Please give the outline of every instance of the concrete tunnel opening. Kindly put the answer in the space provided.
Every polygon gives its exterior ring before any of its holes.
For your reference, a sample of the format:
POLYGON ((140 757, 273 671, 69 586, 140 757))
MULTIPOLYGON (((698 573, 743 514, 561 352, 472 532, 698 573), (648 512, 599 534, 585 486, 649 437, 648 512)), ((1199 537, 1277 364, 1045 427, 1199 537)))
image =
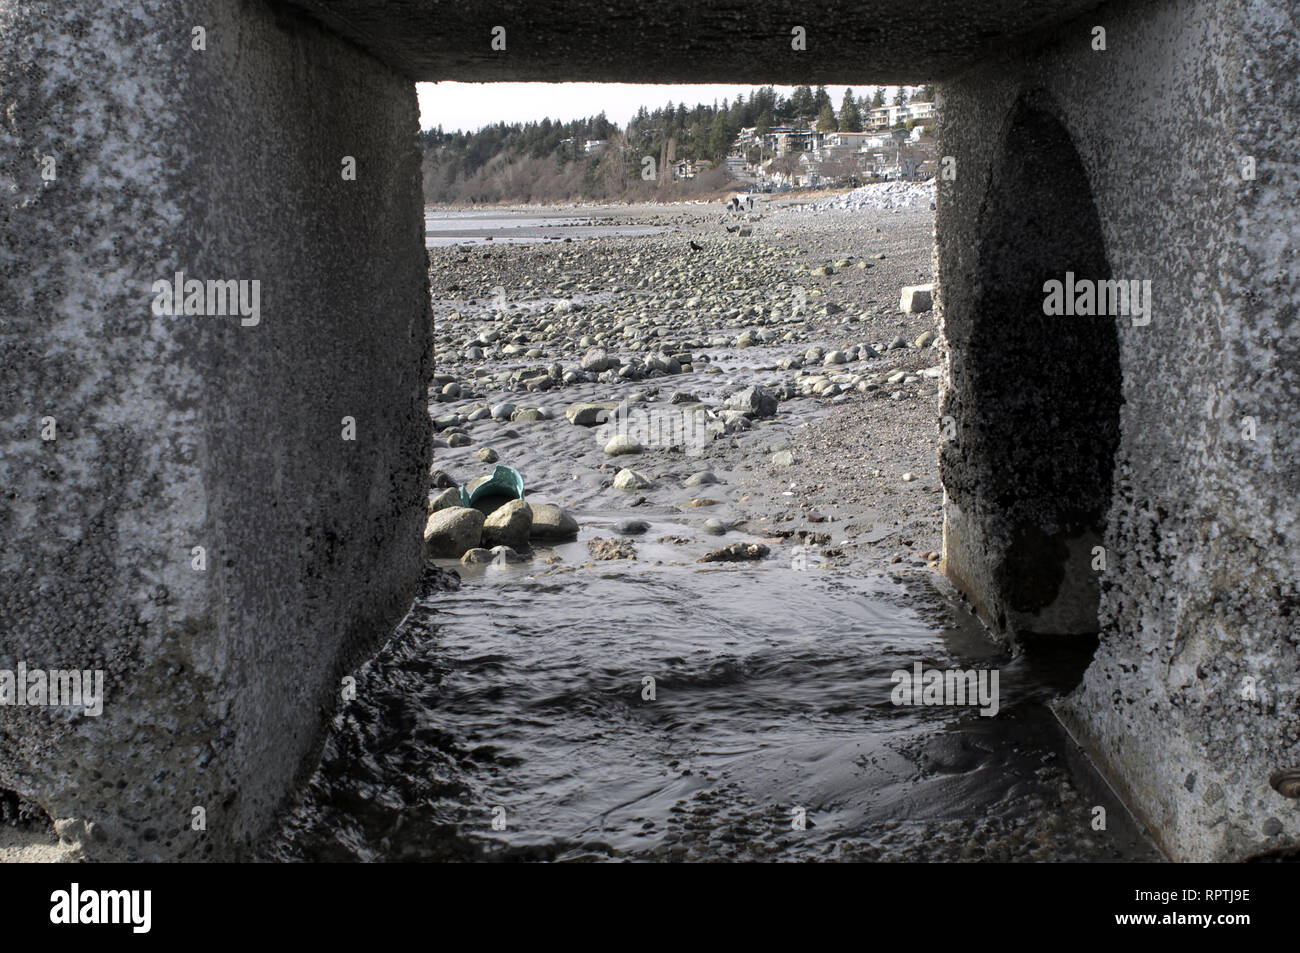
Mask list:
POLYGON ((1119 431, 1122 380, 1115 317, 1106 315, 1045 315, 1045 283, 1073 274, 1075 281, 1105 281, 1111 278, 1100 222, 1088 178, 1069 134, 1044 96, 1025 96, 1010 114, 979 219, 978 278, 967 300, 946 300, 948 336, 953 343, 953 387, 943 414, 954 416, 956 434, 941 446, 941 467, 949 499, 946 547, 948 572, 993 629, 1016 643, 1043 647, 1043 638, 1091 637, 1098 631, 1099 572, 1119 431))
POLYGON ((0 707, 0 815, 49 816, 65 845, 96 858, 158 859, 244 856, 318 762, 342 677, 380 650, 420 586, 432 440, 427 386, 434 373, 413 82, 519 80, 727 82, 760 64, 766 81, 834 83, 870 70, 889 83, 933 77, 940 90, 939 156, 956 161, 961 178, 938 186, 933 276, 946 373, 921 426, 952 419, 954 436, 937 440, 943 506, 925 546, 991 629, 1016 645, 1092 664, 1055 714, 1172 860, 1225 860, 1295 853, 1296 631, 1294 255, 1297 96, 1295 25, 1281 0, 972 2, 961 16, 885 1, 853 19, 813 3, 806 50, 792 46, 782 11, 759 5, 763 29, 742 29, 737 9, 679 4, 619 28, 562 3, 488 11, 340 0, 105 0, 102 4, 14 4, 0 29, 0 84, 10 97, 5 152, 49 162, 7 165, 13 236, 0 263, 1 362, 12 405, 1 463, 6 665, 108 670, 108 718, 83 721, 38 718, 34 709, 0 707), (265 320, 248 328, 228 315, 151 315, 142 288, 181 271, 200 279, 262 282, 265 320), (1044 282, 1144 281, 1159 292, 1151 327, 1130 329, 1128 317, 1044 314, 1044 282), (713 44, 713 57, 682 41, 682 27, 713 44), (360 442, 340 440, 340 418, 359 423, 360 442), (211 810, 204 832, 177 805, 211 810), (509 48, 489 45, 498 19, 509 31, 509 48), (57 417, 58 440, 36 434, 57 417), (201 22, 211 51, 192 45, 201 22))

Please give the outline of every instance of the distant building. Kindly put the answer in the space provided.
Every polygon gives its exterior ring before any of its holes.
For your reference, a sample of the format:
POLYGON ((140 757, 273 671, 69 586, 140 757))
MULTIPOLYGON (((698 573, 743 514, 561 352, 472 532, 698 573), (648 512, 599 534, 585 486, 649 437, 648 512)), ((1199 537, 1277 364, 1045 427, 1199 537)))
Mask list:
POLYGON ((908 105, 909 119, 920 122, 935 118, 936 114, 934 103, 930 102, 915 102, 908 105))
POLYGON ((871 147, 872 142, 879 142, 881 137, 873 132, 834 132, 825 134, 825 144, 827 148, 847 148, 856 151, 860 151, 871 147))
POLYGON ((869 127, 873 130, 885 130, 912 121, 919 123, 933 120, 937 115, 933 102, 916 102, 901 106, 884 106, 871 109, 869 116, 869 127))
POLYGON ((607 140, 586 139, 584 149, 585 153, 589 155, 597 155, 604 151, 607 145, 607 140))

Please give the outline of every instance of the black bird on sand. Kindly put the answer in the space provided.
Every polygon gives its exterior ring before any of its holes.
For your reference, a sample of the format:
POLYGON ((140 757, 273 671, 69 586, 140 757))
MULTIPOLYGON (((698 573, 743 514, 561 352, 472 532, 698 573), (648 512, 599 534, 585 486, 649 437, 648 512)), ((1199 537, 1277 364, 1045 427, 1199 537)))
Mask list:
POLYGON ((689 245, 691 249, 695 251, 700 251, 704 247, 698 244, 693 241, 689 241, 689 245))

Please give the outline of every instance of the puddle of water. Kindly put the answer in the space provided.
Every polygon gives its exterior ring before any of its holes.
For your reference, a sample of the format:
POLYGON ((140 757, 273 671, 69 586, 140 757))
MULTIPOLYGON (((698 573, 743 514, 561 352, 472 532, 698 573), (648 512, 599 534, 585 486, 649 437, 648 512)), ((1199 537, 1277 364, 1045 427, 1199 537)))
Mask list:
POLYGON ((497 244, 528 244, 569 239, 576 240, 609 237, 639 237, 672 230, 667 226, 600 223, 592 218, 552 217, 525 214, 457 212, 440 213, 425 212, 426 247, 446 247, 454 245, 497 244))
MULTIPOLYGON (((1059 788, 1075 789, 1066 741, 1042 703, 1055 692, 1021 662, 1009 660, 933 585, 769 566, 689 566, 616 561, 574 571, 543 571, 537 559, 528 566, 465 568, 462 589, 421 598, 390 645, 358 674, 358 698, 338 717, 320 769, 271 853, 279 859, 332 860, 573 859, 960 859, 976 827, 1016 845, 1034 825, 1060 826, 1059 788), (891 674, 919 662, 928 667, 1001 668, 1001 713, 985 719, 969 708, 895 706, 891 674), (809 824, 795 830, 800 810, 809 824)), ((1082 800, 1059 859, 1151 858, 1150 848, 1112 804, 1111 833, 1091 837, 1082 800)))

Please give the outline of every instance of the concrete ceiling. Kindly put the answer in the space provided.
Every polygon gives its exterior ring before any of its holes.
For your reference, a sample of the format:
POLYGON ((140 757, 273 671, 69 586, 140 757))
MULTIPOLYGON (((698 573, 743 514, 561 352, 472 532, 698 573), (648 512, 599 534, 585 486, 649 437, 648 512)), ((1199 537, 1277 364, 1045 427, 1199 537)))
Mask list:
POLYGON ((564 0, 276 0, 297 7, 413 79, 479 81, 723 82, 765 84, 918 83, 943 79, 963 70, 996 47, 1027 39, 1099 5, 1096 0, 863 0, 859 4, 829 0, 700 2, 696 0, 623 0, 617 3, 564 0), (791 50, 791 29, 798 24, 807 30, 807 51, 791 50), (491 50, 491 30, 498 25, 506 28, 506 51, 491 50))

